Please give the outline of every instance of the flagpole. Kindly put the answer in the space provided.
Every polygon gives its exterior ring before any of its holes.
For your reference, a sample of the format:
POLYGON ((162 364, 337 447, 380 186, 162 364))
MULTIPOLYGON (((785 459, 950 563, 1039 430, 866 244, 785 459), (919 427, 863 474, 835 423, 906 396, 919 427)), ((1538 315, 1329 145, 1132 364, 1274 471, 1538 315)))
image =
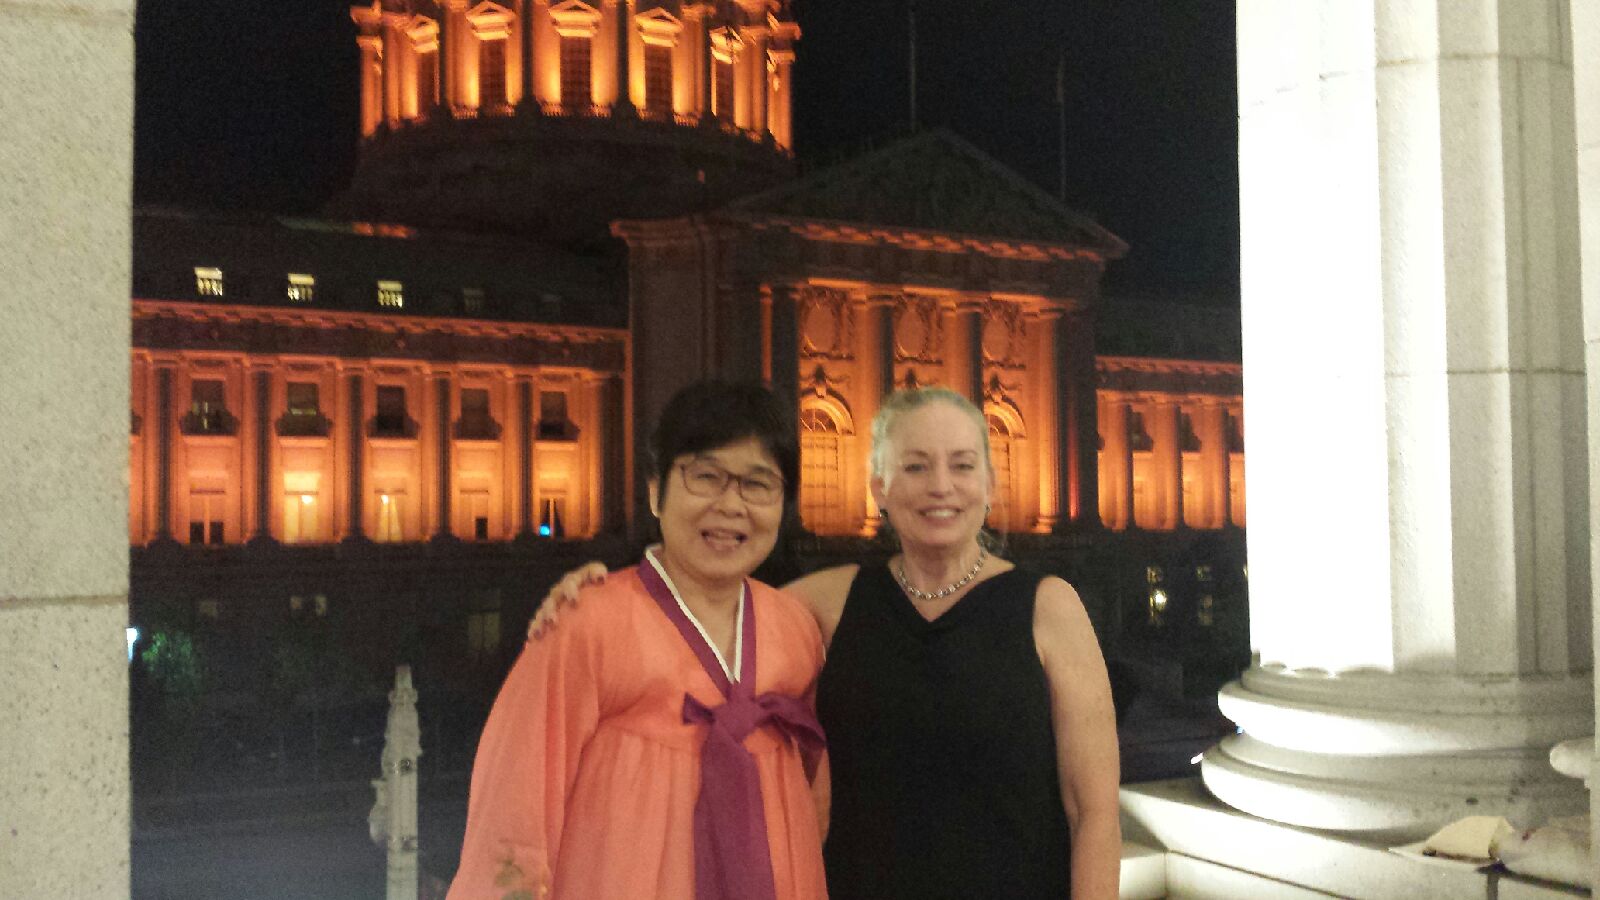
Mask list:
POLYGON ((909 124, 912 131, 917 129, 917 83, 916 34, 916 0, 908 0, 909 52, 909 76, 908 80, 909 88, 909 124))
POLYGON ((1059 199, 1065 204, 1067 197, 1066 97, 1065 93, 1065 47, 1060 50, 1056 82, 1056 98, 1058 109, 1058 144, 1059 166, 1059 199))

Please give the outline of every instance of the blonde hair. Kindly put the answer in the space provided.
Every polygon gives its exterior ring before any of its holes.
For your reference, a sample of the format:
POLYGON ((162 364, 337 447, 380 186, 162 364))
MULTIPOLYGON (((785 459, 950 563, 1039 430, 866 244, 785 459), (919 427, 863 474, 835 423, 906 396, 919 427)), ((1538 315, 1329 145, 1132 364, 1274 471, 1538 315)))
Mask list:
POLYGON ((869 456, 869 477, 882 479, 887 488, 891 467, 889 461, 891 432, 904 415, 935 402, 946 403, 967 416, 972 422, 978 435, 984 470, 992 479, 994 472, 990 457, 987 420, 983 412, 966 397, 945 387, 926 387, 898 390, 887 396, 871 422, 871 448, 869 456))

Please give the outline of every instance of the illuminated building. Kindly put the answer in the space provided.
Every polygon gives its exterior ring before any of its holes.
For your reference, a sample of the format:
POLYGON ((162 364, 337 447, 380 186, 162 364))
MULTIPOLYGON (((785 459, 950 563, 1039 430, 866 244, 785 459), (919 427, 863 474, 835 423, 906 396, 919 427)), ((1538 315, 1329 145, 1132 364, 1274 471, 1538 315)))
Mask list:
POLYGON ((1169 644, 1194 631, 1218 677, 1242 662, 1244 481, 1237 322, 1168 304, 1100 297, 1104 268, 1127 250, 1121 240, 948 131, 925 131, 801 179, 794 177, 788 108, 797 30, 785 3, 483 2, 382 1, 353 9, 362 69, 362 146, 354 181, 319 220, 141 211, 134 218, 129 528, 133 619, 148 634, 178 627, 227 648, 211 657, 258 675, 276 664, 258 633, 309 617, 341 635, 362 668, 381 673, 404 655, 420 678, 471 704, 485 702, 546 584, 583 560, 625 561, 649 535, 643 438, 676 388, 705 376, 762 379, 793 402, 803 446, 799 525, 762 575, 781 579, 802 566, 887 552, 865 478, 869 420, 895 387, 947 384, 984 409, 999 483, 990 528, 1009 534, 1008 554, 1073 577, 1114 642, 1125 632, 1169 644))

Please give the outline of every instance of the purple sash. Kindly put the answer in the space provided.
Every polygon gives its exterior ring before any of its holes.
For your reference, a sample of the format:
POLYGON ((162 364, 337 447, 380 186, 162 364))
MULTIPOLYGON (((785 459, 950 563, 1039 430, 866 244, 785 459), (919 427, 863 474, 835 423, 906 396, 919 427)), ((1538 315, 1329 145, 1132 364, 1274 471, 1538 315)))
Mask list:
POLYGON ((702 749, 700 788, 694 811, 696 900, 775 900, 776 894, 757 765, 742 745, 742 740, 758 727, 771 726, 809 752, 823 747, 821 728, 810 709, 798 699, 773 692, 754 697, 756 646, 754 595, 746 581, 739 681, 730 682, 710 646, 684 612, 648 556, 638 567, 645 588, 684 638, 726 701, 718 707, 708 707, 686 692, 684 697, 683 722, 709 726, 702 749))

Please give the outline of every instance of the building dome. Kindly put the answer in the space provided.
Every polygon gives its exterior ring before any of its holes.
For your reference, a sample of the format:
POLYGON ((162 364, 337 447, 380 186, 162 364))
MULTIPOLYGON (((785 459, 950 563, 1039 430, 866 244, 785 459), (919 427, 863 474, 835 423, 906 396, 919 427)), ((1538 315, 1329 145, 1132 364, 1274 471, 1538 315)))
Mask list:
POLYGON ((352 7, 361 55, 361 155, 351 188, 333 204, 333 213, 358 218, 520 232, 565 241, 600 239, 612 219, 672 216, 703 209, 769 186, 792 175, 790 79, 799 29, 783 0, 466 0, 373 0, 372 5, 352 7))

